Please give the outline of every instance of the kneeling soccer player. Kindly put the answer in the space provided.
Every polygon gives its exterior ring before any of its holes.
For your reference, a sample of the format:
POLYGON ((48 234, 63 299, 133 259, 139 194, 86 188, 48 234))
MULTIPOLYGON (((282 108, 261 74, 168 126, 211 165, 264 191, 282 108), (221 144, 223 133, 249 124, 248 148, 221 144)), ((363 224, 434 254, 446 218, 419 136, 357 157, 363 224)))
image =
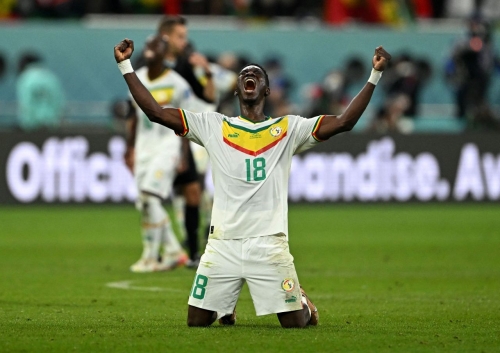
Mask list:
POLYGON ((303 327, 317 324, 319 316, 317 310, 300 286, 288 244, 288 213, 287 190, 290 168, 293 155, 310 148, 319 142, 345 131, 351 130, 361 116, 370 100, 376 85, 391 56, 381 46, 375 49, 372 73, 367 83, 341 116, 323 115, 309 119, 292 115, 276 118, 265 116, 263 110, 265 99, 270 93, 268 76, 263 68, 254 64, 244 67, 239 74, 235 94, 239 99, 241 116, 229 117, 216 113, 194 113, 179 109, 160 107, 135 74, 129 60, 133 51, 133 41, 126 39, 114 47, 115 58, 135 100, 151 121, 165 126, 196 143, 205 147, 210 156, 215 189, 213 210, 208 243, 199 265, 189 299, 188 316, 187 322, 189 326, 208 326, 218 318, 222 324, 235 324, 234 310, 243 282, 247 282, 254 304, 257 315, 276 313, 283 327, 303 327))

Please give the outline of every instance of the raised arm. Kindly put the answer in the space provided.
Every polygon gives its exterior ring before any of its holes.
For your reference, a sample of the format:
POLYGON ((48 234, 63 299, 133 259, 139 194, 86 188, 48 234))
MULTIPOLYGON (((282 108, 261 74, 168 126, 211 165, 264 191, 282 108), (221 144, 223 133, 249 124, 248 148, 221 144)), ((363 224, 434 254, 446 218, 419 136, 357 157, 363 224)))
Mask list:
POLYGON ((351 102, 344 112, 339 116, 328 115, 324 117, 316 134, 319 139, 325 140, 339 133, 352 130, 366 108, 371 98, 379 78, 386 67, 388 62, 391 58, 390 54, 384 50, 382 46, 380 46, 375 49, 375 53, 372 61, 373 67, 372 74, 369 80, 361 90, 351 102))
POLYGON ((124 39, 114 47, 114 55, 117 62, 132 95, 137 104, 146 115, 150 121, 163 125, 180 134, 183 130, 182 121, 181 121, 178 110, 174 108, 162 108, 156 101, 138 78, 133 70, 129 60, 134 50, 134 44, 132 40, 128 39, 124 39))

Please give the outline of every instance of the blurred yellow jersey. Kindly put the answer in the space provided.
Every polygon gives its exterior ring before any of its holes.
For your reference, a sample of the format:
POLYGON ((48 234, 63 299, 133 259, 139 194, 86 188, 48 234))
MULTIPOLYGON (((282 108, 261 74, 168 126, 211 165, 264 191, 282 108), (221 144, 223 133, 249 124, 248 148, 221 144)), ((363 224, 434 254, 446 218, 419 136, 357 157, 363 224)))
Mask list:
MULTIPOLYGON (((173 107, 187 109, 197 111, 214 110, 214 105, 205 102, 195 96, 186 80, 176 72, 170 69, 166 69, 157 79, 150 80, 148 76, 148 71, 147 67, 142 67, 136 71, 136 75, 143 84, 150 92, 159 105, 163 107, 173 107)), ((146 161, 156 157, 160 154, 168 156, 172 154, 179 154, 181 145, 180 140, 170 128, 151 122, 147 117, 140 109, 131 96, 135 106, 138 121, 137 126, 135 148, 136 160, 141 161, 146 161)))

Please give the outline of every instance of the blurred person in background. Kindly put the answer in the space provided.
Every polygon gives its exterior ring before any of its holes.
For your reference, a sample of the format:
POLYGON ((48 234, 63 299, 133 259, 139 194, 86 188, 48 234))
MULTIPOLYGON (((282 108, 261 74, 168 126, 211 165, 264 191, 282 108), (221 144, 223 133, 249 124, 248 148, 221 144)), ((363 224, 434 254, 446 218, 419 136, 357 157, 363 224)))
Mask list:
POLYGON ((178 16, 165 16, 160 22, 158 29, 159 34, 165 36, 168 41, 168 49, 165 58, 166 64, 180 74, 190 85, 196 96, 210 103, 214 103, 216 99, 216 91, 209 62, 204 55, 194 50, 193 46, 188 43, 188 32, 187 21, 184 17, 178 16), (195 66, 199 66, 204 70, 205 76, 202 82, 196 76, 194 69, 195 66))
POLYGON ((297 113, 298 108, 292 105, 289 100, 289 92, 292 87, 292 81, 283 71, 281 58, 275 56, 267 58, 264 63, 269 79, 271 92, 266 102, 265 111, 269 112, 270 116, 283 116, 287 114, 293 114, 297 113))
MULTIPOLYGON (((240 68, 245 66, 251 62, 247 59, 251 56, 247 55, 238 55, 234 53, 230 52, 225 52, 220 54, 217 60, 218 65, 224 69, 231 72, 237 78, 237 74, 240 68)), ((220 95, 218 103, 218 111, 228 116, 236 116, 239 112, 239 108, 235 99, 232 91, 230 91, 224 95, 220 95)))
POLYGON ((334 114, 341 114, 352 98, 349 95, 350 88, 364 77, 366 70, 361 60, 357 57, 351 57, 346 62, 344 66, 340 69, 336 69, 332 70, 326 74, 321 83, 310 86, 306 90, 307 98, 309 102, 304 114, 308 116, 315 116, 320 114, 325 111, 330 111, 334 114))
MULTIPOLYGON (((168 42, 167 50, 163 60, 167 66, 174 70, 187 81, 195 95, 200 99, 211 104, 215 104, 217 99, 217 93, 209 61, 204 55, 195 51, 188 41, 188 31, 186 19, 180 16, 165 16, 160 22, 157 33, 168 42), (195 67, 202 69, 202 75, 196 75, 195 67)), ((198 175, 197 164, 203 172, 208 162, 208 156, 203 148, 196 146, 194 152, 189 141, 182 139, 182 146, 183 155, 179 172, 174 184, 182 190, 174 199, 174 207, 176 211, 176 217, 181 226, 181 229, 185 229, 187 245, 190 258, 186 266, 192 268, 197 268, 199 261, 199 247, 200 207, 202 196, 202 184, 198 175)))
POLYGON ((31 130, 43 127, 56 128, 60 126, 63 117, 65 106, 65 100, 63 88, 58 77, 49 69, 43 65, 41 57, 37 54, 32 52, 28 52, 20 56, 18 63, 18 76, 16 84, 16 89, 18 105, 18 123, 21 128, 25 130, 31 130))
POLYGON ((381 133, 393 132, 410 133, 414 130, 414 119, 418 116, 418 112, 420 104, 420 98, 423 88, 432 75, 431 65, 427 60, 415 57, 407 53, 402 53, 393 59, 386 70, 386 76, 383 86, 386 95, 370 126, 371 130, 381 133))
POLYGON ((432 76, 432 67, 428 60, 419 58, 407 53, 402 53, 393 59, 386 72, 387 79, 385 79, 383 87, 388 96, 400 95, 401 94, 405 95, 409 100, 408 108, 404 110, 404 115, 411 118, 415 118, 418 114, 420 103, 420 98, 423 88, 432 76))
POLYGON ((110 113, 113 118, 113 130, 119 133, 127 133, 127 125, 130 119, 135 119, 135 109, 131 99, 118 98, 118 99, 113 100, 110 106, 110 113))
MULTIPOLYGON (((215 91, 216 101, 218 105, 226 96, 231 96, 234 88, 236 84, 237 74, 233 70, 227 69, 223 66, 218 63, 217 62, 216 58, 211 58, 207 56, 208 66, 211 73, 215 91)), ((206 82, 206 71, 204 67, 195 64, 194 68, 195 76, 197 77, 198 81, 205 85, 206 82)))
POLYGON ((396 94, 385 99, 382 106, 377 111, 369 127, 369 130, 382 134, 391 133, 411 133, 414 127, 412 122, 404 118, 404 112, 410 108, 410 100, 408 96, 404 94, 396 94))
POLYGON ((478 14, 474 14, 468 21, 468 32, 466 37, 458 42, 453 48, 450 56, 446 63, 445 70, 446 78, 455 93, 456 114, 457 118, 465 120, 469 128, 499 128, 499 122, 491 108, 488 97, 491 80, 496 69, 500 69, 500 61, 494 50, 492 38, 493 34, 490 23, 478 14))
MULTIPOLYGON (((196 165, 196 169, 199 174, 199 178, 202 188, 201 207, 203 222, 205 226, 204 235, 208 238, 213 200, 213 195, 207 188, 206 181, 210 174, 210 167, 209 156, 206 149, 190 141, 189 146, 191 147, 196 165)), ((207 57, 215 88, 217 100, 217 110, 223 106, 225 102, 232 101, 234 108, 234 98, 233 93, 236 86, 237 79, 237 75, 234 71, 229 70, 215 62, 216 60, 211 60, 207 57)), ((198 79, 203 82, 205 73, 203 68, 199 66, 195 66, 195 73, 198 79)), ((194 267, 198 265, 198 258, 192 263, 188 263, 188 267, 194 267)))
MULTIPOLYGON (((143 272, 166 271, 186 263, 188 259, 177 239, 172 229, 170 220, 161 202, 170 195, 181 156, 181 139, 170 130, 162 126, 150 122, 132 98, 133 104, 131 111, 132 116, 127 123, 128 136, 127 141, 126 164, 133 171, 139 192, 138 207, 142 215, 143 252, 140 259, 130 267, 132 272, 143 272), (163 254, 160 253, 163 245, 163 254)), ((148 38, 143 55, 147 65, 137 70, 137 75, 141 81, 150 92, 158 104, 164 107, 176 106, 187 107, 196 111, 215 108, 207 103, 196 98, 187 82, 175 71, 164 66, 164 57, 167 50, 167 43, 160 34, 148 38)))

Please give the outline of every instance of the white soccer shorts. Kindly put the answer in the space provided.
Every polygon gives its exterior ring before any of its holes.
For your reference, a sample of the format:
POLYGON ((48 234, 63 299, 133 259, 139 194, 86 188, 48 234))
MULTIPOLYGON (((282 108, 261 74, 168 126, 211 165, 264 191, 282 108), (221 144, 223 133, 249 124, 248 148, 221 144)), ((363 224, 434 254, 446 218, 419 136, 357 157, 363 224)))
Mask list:
POLYGON ((173 181, 176 175, 176 169, 179 162, 178 153, 174 153, 170 155, 160 154, 149 159, 138 162, 135 167, 134 174, 137 186, 139 191, 145 191, 159 196, 163 199, 166 199, 172 191, 173 181))
POLYGON ((205 251, 201 259, 190 294, 188 304, 200 308, 217 312, 219 317, 232 313, 244 282, 247 282, 257 316, 275 313, 294 311, 302 309, 300 287, 292 256, 289 251, 288 241, 283 233, 277 235, 256 237, 252 238, 224 240, 218 239, 209 239, 205 251))

